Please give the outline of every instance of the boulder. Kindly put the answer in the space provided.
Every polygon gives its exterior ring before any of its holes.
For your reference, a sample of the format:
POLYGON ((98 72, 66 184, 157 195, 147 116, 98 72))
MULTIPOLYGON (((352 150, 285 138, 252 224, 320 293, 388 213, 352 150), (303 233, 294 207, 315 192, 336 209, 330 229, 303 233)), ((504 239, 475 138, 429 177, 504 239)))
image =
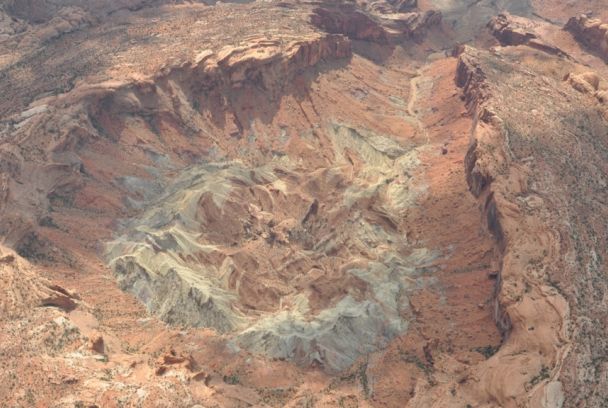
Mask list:
POLYGON ((592 94, 599 89, 599 78, 597 74, 590 72, 581 74, 575 74, 571 73, 565 76, 564 80, 568 82, 573 88, 582 93, 588 94, 592 94))
POLYGON ((591 19, 584 15, 570 18, 564 29, 571 32, 575 39, 594 52, 603 59, 608 62, 608 24, 604 23, 598 19, 591 19))
POLYGON ((95 352, 102 355, 106 353, 105 341, 101 335, 97 335, 90 339, 90 349, 95 352))

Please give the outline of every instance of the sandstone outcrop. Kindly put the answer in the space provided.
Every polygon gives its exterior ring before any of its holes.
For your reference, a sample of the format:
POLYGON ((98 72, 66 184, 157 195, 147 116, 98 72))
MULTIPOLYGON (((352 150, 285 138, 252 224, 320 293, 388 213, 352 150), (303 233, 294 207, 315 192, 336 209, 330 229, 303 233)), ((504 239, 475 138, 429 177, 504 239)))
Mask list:
POLYGON ((586 72, 588 73, 576 74, 571 73, 567 74, 564 80, 568 82, 573 88, 582 93, 590 94, 594 94, 599 89, 599 85, 600 81, 599 77, 596 73, 590 72, 586 72))
POLYGON ((518 24, 513 18, 513 17, 507 14, 501 14, 492 18, 488 24, 488 27, 496 38, 504 45, 516 45, 527 44, 530 40, 538 38, 535 34, 522 24, 518 24))
POLYGON ((2 277, 3 286, 6 290, 5 294, 0 302, 0 310, 3 318, 8 319, 24 315, 28 309, 39 305, 41 300, 50 293, 41 280, 36 277, 32 272, 28 273, 24 265, 23 261, 18 259, 16 255, 6 248, 2 247, 2 258, 0 270, 2 277))
POLYGON ((564 30, 571 32, 575 39, 582 43, 592 51, 596 53, 608 63, 608 24, 601 21, 602 20, 589 18, 585 15, 579 15, 581 16, 571 18, 567 23, 564 30))
POLYGON ((524 45, 549 53, 557 55, 566 55, 563 51, 554 45, 547 43, 536 35, 535 23, 528 19, 519 17, 515 17, 508 14, 500 14, 492 18, 488 24, 488 27, 494 37, 504 46, 511 46, 524 45))
MULTIPOLYGON (((436 11, 416 12, 402 13, 403 7, 398 4, 394 5, 380 2, 371 2, 366 11, 351 3, 326 3, 314 9, 311 19, 313 24, 331 33, 341 33, 354 40, 362 40, 375 42, 383 44, 390 43, 406 39, 422 39, 428 29, 441 23, 441 14, 436 11), (397 7, 396 11, 392 7, 397 7)), ((410 6, 406 7, 410 11, 410 6)))

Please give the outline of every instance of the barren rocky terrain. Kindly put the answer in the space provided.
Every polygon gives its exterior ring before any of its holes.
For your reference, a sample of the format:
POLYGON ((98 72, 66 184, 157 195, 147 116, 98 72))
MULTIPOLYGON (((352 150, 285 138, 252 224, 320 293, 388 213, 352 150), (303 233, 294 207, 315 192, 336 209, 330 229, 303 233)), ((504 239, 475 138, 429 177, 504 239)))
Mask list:
POLYGON ((219 2, 164 0, 0 0, 0 407, 608 407, 608 5, 604 0, 374 0, 369 2, 340 0, 219 2))

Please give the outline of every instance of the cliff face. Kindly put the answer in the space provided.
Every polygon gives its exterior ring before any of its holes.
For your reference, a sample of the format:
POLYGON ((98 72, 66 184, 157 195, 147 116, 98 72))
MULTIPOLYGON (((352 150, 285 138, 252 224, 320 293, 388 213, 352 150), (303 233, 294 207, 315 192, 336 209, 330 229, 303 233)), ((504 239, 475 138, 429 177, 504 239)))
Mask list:
MULTIPOLYGON (((493 359, 498 366, 507 367, 512 365, 529 367, 527 376, 515 377, 513 372, 491 375, 498 382, 507 381, 521 391, 500 395, 499 402, 507 406, 528 392, 530 404, 566 402, 566 406, 596 406, 605 401, 607 389, 587 383, 588 378, 600 379, 605 376, 605 367, 591 356, 603 355, 606 310, 599 304, 589 310, 587 301, 604 297, 607 289, 605 284, 606 266, 596 256, 605 241, 601 219, 605 216, 606 129, 603 109, 591 95, 581 95, 567 82, 560 82, 560 72, 548 77, 541 62, 524 50, 503 50, 493 55, 467 48, 460 55, 457 82, 463 87, 469 108, 478 117, 474 132, 474 140, 466 160, 469 187, 478 199, 489 229, 495 237, 502 253, 496 304, 496 319, 504 333, 505 341, 493 359), (524 69, 515 65, 516 58, 530 57, 524 69), (579 111, 565 114, 573 102, 579 107, 579 111), (585 356, 581 349, 595 350, 585 356), (530 77, 525 70, 533 70, 530 77), (521 355, 522 361, 513 358, 521 355)), ((574 65, 563 61, 562 72, 575 69, 574 65)))

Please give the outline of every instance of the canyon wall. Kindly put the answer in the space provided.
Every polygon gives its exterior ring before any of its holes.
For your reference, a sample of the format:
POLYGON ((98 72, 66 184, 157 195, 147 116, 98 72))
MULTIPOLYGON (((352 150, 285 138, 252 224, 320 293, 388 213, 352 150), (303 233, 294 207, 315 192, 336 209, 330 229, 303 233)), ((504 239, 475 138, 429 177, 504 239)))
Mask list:
MULTIPOLYGON (((595 255, 604 242, 600 217, 607 209, 592 197, 604 197, 605 152, 605 121, 602 117, 602 110, 591 95, 582 95, 556 75, 552 78, 538 76, 528 77, 511 63, 524 51, 503 51, 493 55, 466 47, 459 56, 457 83, 463 88, 469 108, 477 119, 472 146, 466 158, 467 176, 471 191, 478 199, 489 229, 494 235, 502 253, 495 311, 496 320, 503 331, 505 340, 495 358, 497 364, 506 367, 524 357, 515 365, 532 367, 520 381, 508 369, 504 374, 492 373, 493 379, 530 391, 532 405, 559 406, 565 401, 566 406, 595 406, 605 399, 606 388, 588 383, 588 378, 603 379, 605 367, 591 356, 601 354, 605 326, 603 306, 587 309, 589 299, 607 292, 602 276, 607 272, 595 255), (581 108, 579 112, 563 116, 574 99, 581 108), (574 143, 580 147, 577 160, 567 159, 574 143), (583 358, 582 348, 596 349, 583 358), (594 211, 583 210, 582 205, 592 205, 594 211), (527 93, 520 92, 522 80, 527 93), (501 60, 500 69, 495 60, 501 60)), ((504 407, 512 404, 509 394, 502 394, 498 400, 504 407)), ((539 62, 526 64, 528 69, 543 70, 539 62)), ((575 69, 565 62, 563 70, 575 69)))

